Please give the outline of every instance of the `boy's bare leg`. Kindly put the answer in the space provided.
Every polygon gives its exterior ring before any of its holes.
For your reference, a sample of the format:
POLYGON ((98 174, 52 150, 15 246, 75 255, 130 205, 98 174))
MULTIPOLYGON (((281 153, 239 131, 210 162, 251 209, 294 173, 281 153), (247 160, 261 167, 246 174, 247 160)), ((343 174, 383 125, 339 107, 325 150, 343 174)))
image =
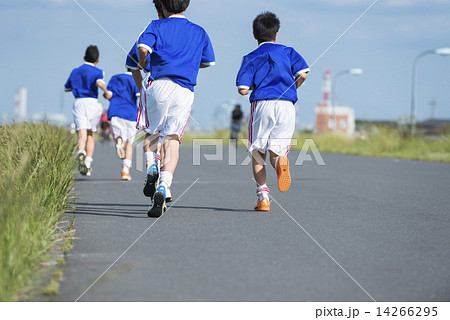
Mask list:
POLYGON ((253 174, 258 187, 266 184, 266 175, 265 164, 266 154, 261 153, 257 150, 253 150, 252 153, 252 162, 253 174))
POLYGON ((95 141, 94 134, 91 130, 87 130, 86 149, 86 156, 92 158, 94 153, 95 145, 95 141))
POLYGON ((171 135, 173 136, 169 136, 165 137, 164 146, 163 144, 164 155, 162 165, 163 163, 163 171, 166 172, 170 172, 173 176, 175 169, 176 169, 179 158, 179 151, 180 143, 177 135, 171 135))
POLYGON ((133 151, 133 144, 127 141, 126 143, 125 141, 126 146, 125 144, 125 155, 126 153, 125 159, 131 161, 132 161, 133 151))
POLYGON ((270 150, 269 149, 270 157, 270 162, 273 168, 276 169, 277 159, 278 161, 279 156, 280 155, 278 155, 270 150))
POLYGON ((159 153, 157 152, 161 149, 161 145, 159 142, 159 134, 152 134, 154 135, 147 134, 145 139, 144 142, 144 152, 150 152, 159 153))
POLYGON ((86 151, 87 134, 87 130, 86 129, 82 129, 77 132, 78 136, 77 144, 78 148, 78 151, 82 151, 82 150, 86 151))

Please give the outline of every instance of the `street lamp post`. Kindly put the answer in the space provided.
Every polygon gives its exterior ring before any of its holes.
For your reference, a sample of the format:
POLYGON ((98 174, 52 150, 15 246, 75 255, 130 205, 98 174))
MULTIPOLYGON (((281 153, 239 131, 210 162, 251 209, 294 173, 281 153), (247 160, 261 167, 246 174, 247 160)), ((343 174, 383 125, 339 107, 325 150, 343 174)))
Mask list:
POLYGON ((411 136, 415 136, 416 126, 415 110, 416 100, 416 92, 417 82, 416 78, 417 70, 417 66, 420 59, 425 56, 431 54, 436 54, 442 56, 446 56, 450 55, 450 47, 442 48, 433 50, 429 50, 421 52, 414 60, 412 74, 411 97, 411 112, 410 116, 411 132, 411 136))
POLYGON ((336 117, 337 97, 337 79, 341 76, 346 74, 357 75, 362 75, 364 71, 360 68, 353 68, 351 69, 343 70, 339 72, 335 75, 333 80, 332 83, 332 87, 333 107, 332 105, 333 111, 333 118, 332 116, 333 122, 333 133, 336 133, 337 128, 336 117))

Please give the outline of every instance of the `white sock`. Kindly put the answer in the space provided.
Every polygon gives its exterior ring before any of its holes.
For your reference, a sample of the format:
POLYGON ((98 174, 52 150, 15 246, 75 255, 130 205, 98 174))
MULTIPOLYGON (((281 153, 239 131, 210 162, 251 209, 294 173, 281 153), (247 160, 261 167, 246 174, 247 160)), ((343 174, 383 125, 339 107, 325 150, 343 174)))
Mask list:
POLYGON ((155 163, 153 163, 154 159, 153 152, 145 152, 144 156, 145 158, 146 163, 146 167, 147 171, 148 171, 151 165, 155 163))
POLYGON ((173 174, 167 171, 162 171, 160 175, 160 184, 165 186, 166 188, 170 188, 172 184, 173 178, 173 174))
POLYGON ((129 170, 132 166, 132 161, 130 160, 124 159, 123 162, 123 169, 122 171, 129 173, 129 170))
POLYGON ((85 163, 87 168, 91 168, 91 165, 93 161, 93 158, 91 157, 86 157, 85 163))
POLYGON ((259 186, 256 191, 259 201, 263 201, 261 200, 265 199, 269 200, 269 193, 270 191, 266 184, 259 186))
POLYGON ((156 167, 159 167, 160 160, 160 156, 158 153, 150 152, 145 152, 145 156, 146 166, 147 171, 149 170, 150 166, 154 164, 158 166, 156 167))
POLYGON ((84 150, 79 150, 78 149, 77 156, 81 154, 82 154, 86 155, 86 151, 84 150))

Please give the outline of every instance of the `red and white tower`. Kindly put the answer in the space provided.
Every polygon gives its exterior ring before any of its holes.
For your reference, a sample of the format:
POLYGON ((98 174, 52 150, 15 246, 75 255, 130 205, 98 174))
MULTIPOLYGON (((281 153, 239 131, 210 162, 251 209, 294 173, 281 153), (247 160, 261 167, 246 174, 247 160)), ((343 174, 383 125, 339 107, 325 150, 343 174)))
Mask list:
POLYGON ((331 106, 331 85, 332 87, 331 71, 328 69, 326 69, 324 75, 324 82, 322 88, 322 100, 321 104, 328 106, 331 106))

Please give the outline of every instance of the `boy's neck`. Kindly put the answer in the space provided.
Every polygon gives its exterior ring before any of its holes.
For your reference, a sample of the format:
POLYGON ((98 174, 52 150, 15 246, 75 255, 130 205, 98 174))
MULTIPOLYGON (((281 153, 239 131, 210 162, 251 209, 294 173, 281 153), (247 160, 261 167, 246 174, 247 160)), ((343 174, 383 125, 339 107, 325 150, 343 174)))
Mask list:
POLYGON ((173 16, 180 17, 180 16, 184 16, 184 12, 179 13, 175 13, 169 12, 164 9, 163 8, 164 16, 167 18, 169 18, 173 16))

